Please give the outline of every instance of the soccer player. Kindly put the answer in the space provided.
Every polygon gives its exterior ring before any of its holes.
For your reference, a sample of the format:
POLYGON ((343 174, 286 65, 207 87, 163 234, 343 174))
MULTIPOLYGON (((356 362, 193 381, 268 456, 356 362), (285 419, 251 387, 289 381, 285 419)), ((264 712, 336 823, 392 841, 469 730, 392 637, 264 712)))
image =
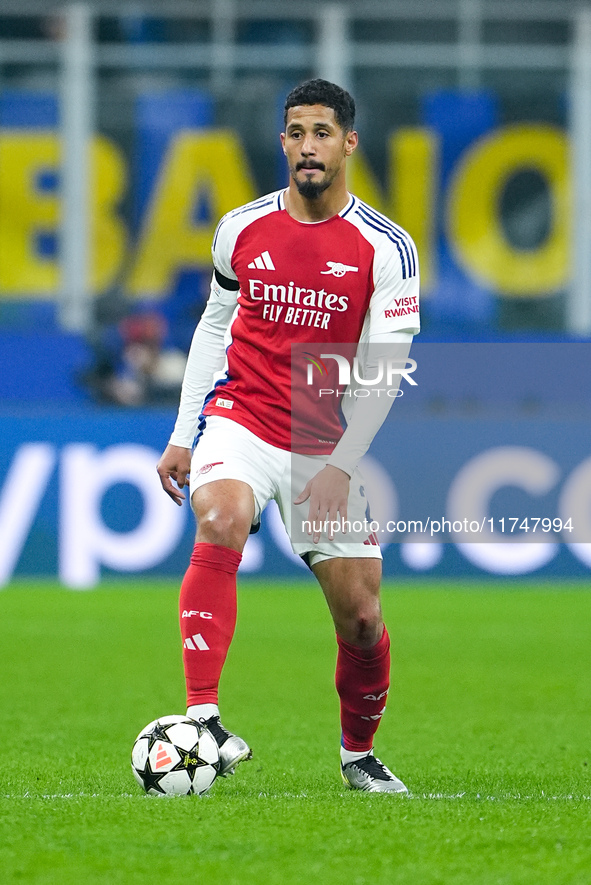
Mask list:
POLYGON ((389 684, 390 644, 380 607, 381 551, 374 534, 354 542, 322 524, 365 515, 367 504, 357 466, 387 414, 393 399, 355 399, 345 431, 340 423, 338 405, 322 403, 321 423, 327 432, 300 449, 297 478, 292 477, 291 345, 353 343, 408 348, 418 329, 418 264, 414 244, 406 232, 346 190, 346 162, 358 145, 354 99, 341 87, 317 78, 297 87, 287 96, 281 142, 290 172, 289 186, 232 211, 221 219, 214 237, 211 294, 190 348, 175 429, 157 468, 163 488, 179 506, 190 475, 190 501, 197 520, 196 544, 180 591, 180 616, 189 717, 206 722, 220 746, 221 774, 228 774, 252 754, 246 742, 220 724, 218 685, 236 622, 236 577, 244 544, 269 500, 276 499, 296 553, 305 559, 321 586, 335 624, 337 644, 336 686, 341 708, 341 774, 348 787, 366 791, 404 793, 407 787, 373 754, 373 739, 384 710, 389 684), (312 523, 307 535, 295 537, 294 512, 312 523))

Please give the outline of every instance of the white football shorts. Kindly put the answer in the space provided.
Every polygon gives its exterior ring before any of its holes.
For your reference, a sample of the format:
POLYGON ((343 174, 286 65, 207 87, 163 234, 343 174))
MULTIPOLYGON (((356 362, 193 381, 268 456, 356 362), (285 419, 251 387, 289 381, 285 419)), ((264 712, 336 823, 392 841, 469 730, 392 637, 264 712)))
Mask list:
POLYGON ((190 496, 203 485, 222 479, 233 479, 247 483, 252 489, 255 508, 253 526, 258 526, 263 511, 270 500, 276 500, 295 554, 304 557, 310 566, 325 560, 338 557, 353 558, 381 558, 381 551, 376 536, 368 529, 369 509, 361 474, 357 469, 351 478, 347 517, 348 531, 337 533, 331 542, 324 531, 317 545, 307 531, 309 500, 297 506, 292 503, 308 482, 323 466, 329 456, 294 455, 290 452, 266 443, 242 425, 230 419, 218 416, 207 416, 205 429, 199 437, 192 456, 190 479, 190 496))

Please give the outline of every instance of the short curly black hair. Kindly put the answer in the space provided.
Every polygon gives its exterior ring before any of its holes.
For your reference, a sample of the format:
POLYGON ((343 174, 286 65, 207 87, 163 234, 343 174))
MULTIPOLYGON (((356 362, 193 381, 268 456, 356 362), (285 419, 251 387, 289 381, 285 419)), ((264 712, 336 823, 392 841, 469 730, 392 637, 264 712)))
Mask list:
POLYGON ((346 134, 353 130, 355 118, 355 102, 352 96, 340 86, 323 79, 318 78, 309 80, 294 88, 287 96, 284 108, 284 122, 287 126, 287 115, 290 108, 303 105, 322 105, 333 109, 337 123, 346 134))

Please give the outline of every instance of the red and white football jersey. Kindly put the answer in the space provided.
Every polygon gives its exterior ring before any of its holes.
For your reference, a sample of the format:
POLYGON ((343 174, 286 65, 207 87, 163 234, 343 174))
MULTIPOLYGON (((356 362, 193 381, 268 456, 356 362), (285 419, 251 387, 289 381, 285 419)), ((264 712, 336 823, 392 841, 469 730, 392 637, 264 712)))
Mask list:
MULTIPOLYGON (((238 284, 237 306, 226 336, 226 367, 205 400, 203 414, 224 416, 242 424, 266 442, 288 450, 292 448, 291 407, 291 344, 354 344, 394 331, 407 330, 415 335, 419 330, 419 280, 416 248, 409 235, 383 215, 353 196, 340 214, 319 223, 303 223, 290 216, 284 206, 284 190, 266 196, 230 212, 220 222, 213 241, 213 263, 219 274, 238 284)), ((337 404, 325 407, 321 432, 305 451, 321 454, 331 452, 343 431, 337 404)))

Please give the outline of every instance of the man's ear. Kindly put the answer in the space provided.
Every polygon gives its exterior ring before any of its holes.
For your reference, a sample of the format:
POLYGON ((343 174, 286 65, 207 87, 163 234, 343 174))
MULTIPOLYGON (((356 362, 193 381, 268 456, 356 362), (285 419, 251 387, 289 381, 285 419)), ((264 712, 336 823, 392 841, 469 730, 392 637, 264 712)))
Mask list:
POLYGON ((359 139, 357 131, 352 131, 348 133, 345 142, 345 155, 348 157, 354 152, 358 145, 359 139))

